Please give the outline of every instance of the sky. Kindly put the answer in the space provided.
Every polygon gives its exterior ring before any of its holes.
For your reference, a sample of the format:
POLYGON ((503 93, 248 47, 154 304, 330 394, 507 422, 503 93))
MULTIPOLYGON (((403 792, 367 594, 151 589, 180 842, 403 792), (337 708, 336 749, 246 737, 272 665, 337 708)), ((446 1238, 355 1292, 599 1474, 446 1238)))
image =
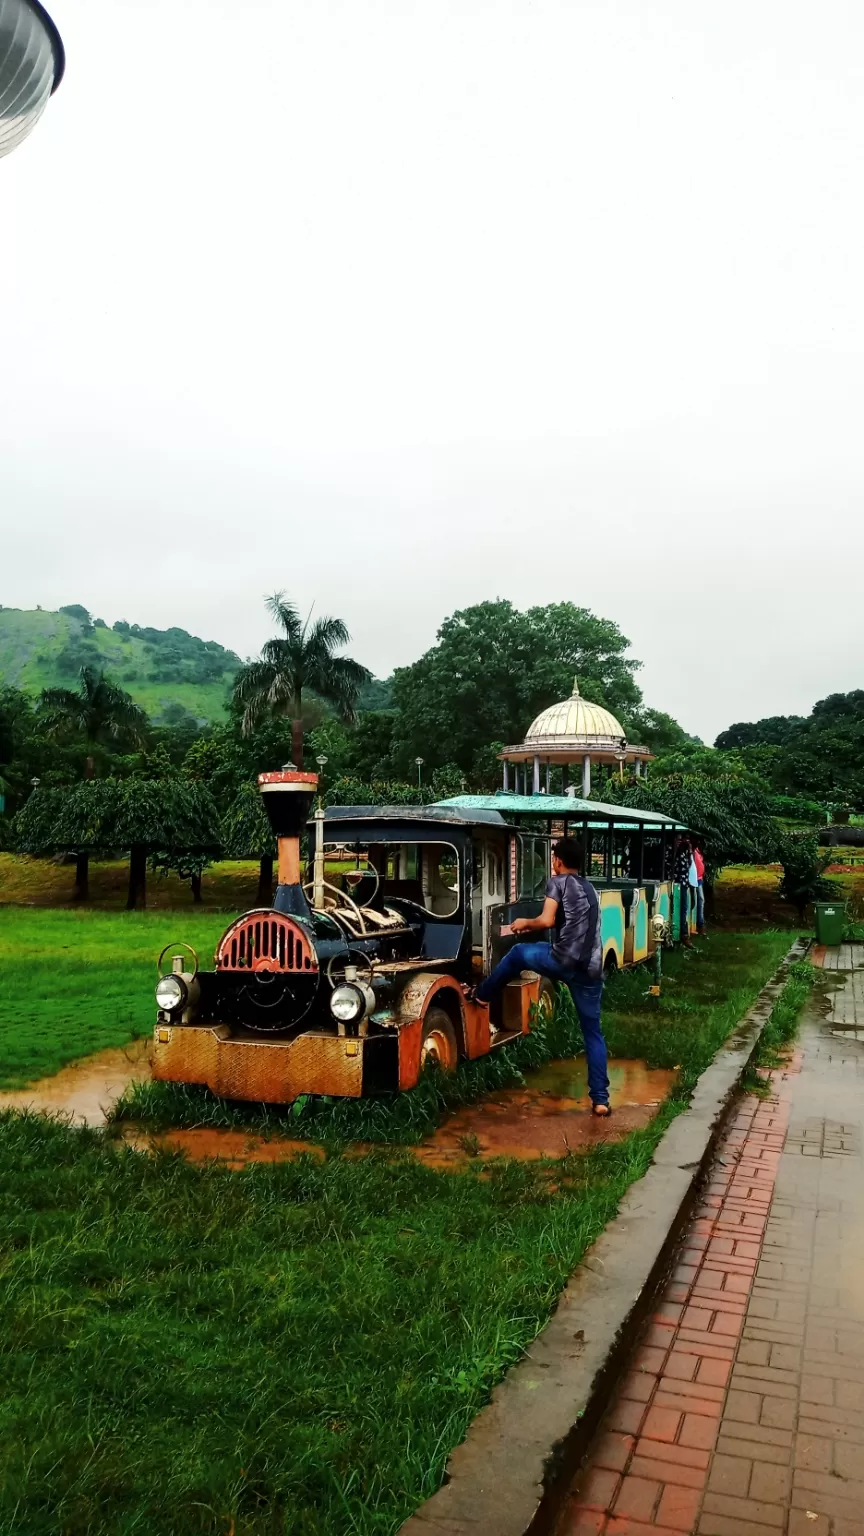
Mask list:
POLYGON ((672 0, 244 0, 47 0, 67 46, 67 75, 29 141, 0 163, 0 602, 19 608, 81 602, 102 618, 184 628, 251 656, 270 632, 261 597, 276 590, 347 620, 355 656, 380 676, 420 655, 455 608, 501 596, 522 607, 567 599, 615 621, 630 639, 646 700, 710 742, 731 721, 809 710, 816 698, 862 686, 862 553, 864 10, 847 0, 729 0, 722 6, 672 0))

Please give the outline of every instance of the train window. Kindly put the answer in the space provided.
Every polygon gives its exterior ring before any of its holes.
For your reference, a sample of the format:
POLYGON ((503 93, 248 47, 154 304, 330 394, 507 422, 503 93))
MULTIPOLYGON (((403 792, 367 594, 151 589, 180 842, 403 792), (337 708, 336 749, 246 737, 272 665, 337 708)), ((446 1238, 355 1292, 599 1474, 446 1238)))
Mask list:
POLYGON ((663 876, 663 839, 660 833, 646 831, 644 835, 643 848, 643 880, 661 880, 663 876))
POLYGON ((589 833, 589 860, 587 872, 589 879, 596 881, 605 881, 608 877, 607 862, 607 835, 605 831, 595 829, 589 833))
POLYGON ((487 851, 487 884, 488 894, 493 897, 503 897, 504 891, 504 869, 502 856, 498 850, 491 847, 487 851))
POLYGON ((458 856, 455 849, 448 845, 431 844, 422 846, 422 871, 423 903, 427 910, 438 916, 453 916, 459 908, 459 873, 458 856))
POLYGON ((549 877, 548 848, 548 840, 544 838, 520 835, 519 897, 523 899, 542 897, 549 877))
POLYGON ((613 835, 613 859, 612 878, 622 880, 634 878, 639 872, 634 869, 635 860, 634 834, 628 831, 615 831, 613 835))

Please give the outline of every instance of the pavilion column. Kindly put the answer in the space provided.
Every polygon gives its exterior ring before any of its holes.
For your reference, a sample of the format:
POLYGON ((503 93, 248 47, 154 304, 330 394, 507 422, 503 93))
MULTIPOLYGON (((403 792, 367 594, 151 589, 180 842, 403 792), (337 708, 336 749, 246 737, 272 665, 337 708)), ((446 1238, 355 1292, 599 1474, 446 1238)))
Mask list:
POLYGON ((546 782, 545 786, 547 795, 551 792, 551 765, 547 762, 546 769, 546 782))
POLYGON ((568 791, 568 764, 564 763, 562 766, 562 796, 566 796, 568 791))
POLYGON ((587 799, 590 795, 591 787, 591 761, 590 754, 586 753, 583 758, 582 779, 582 797, 587 799))
POLYGON ((635 766, 635 774, 638 779, 642 777, 642 759, 637 759, 635 766))
POLYGON ((540 794, 540 760, 538 755, 535 755, 533 761, 533 770, 532 793, 536 795, 540 794))
POLYGON ((505 759, 503 763, 503 788, 504 792, 508 792, 510 787, 509 780, 509 762, 505 759))

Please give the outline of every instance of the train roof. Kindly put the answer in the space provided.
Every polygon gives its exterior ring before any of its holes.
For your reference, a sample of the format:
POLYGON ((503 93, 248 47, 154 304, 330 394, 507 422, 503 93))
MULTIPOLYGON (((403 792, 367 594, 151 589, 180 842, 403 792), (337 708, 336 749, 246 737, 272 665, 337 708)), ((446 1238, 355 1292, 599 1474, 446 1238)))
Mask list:
POLYGON ((497 808, 463 806, 453 802, 440 802, 433 805, 418 806, 413 804, 393 805, 328 806, 325 811, 325 825, 332 822, 379 821, 409 821, 453 824, 465 826, 480 825, 504 826, 507 822, 497 808))
POLYGON ((497 811, 505 821, 514 816, 529 816, 560 819, 582 819, 595 818, 601 823, 611 822, 636 828, 642 825, 687 830, 685 826, 666 814, 565 796, 541 794, 533 795, 522 795, 506 791, 499 791, 489 795, 461 795, 437 802, 435 806, 459 808, 476 815, 483 811, 497 811))

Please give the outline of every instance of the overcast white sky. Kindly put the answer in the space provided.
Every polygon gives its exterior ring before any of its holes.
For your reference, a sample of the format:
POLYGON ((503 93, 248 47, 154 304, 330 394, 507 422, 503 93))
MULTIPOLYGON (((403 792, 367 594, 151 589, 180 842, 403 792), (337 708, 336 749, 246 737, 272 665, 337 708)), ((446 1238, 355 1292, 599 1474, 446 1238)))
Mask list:
POLYGON ((453 608, 501 594, 521 605, 568 598, 618 622, 631 639, 647 701, 710 740, 730 721, 807 709, 825 693, 862 686, 862 363, 864 359, 864 11, 850 0, 702 0, 219 0, 47 0, 67 44, 68 74, 32 139, 0 164, 0 519, 0 602, 25 607, 80 601, 105 618, 184 627, 250 655, 269 633, 260 596, 277 588, 348 620, 355 654, 381 675, 421 654, 453 608))

